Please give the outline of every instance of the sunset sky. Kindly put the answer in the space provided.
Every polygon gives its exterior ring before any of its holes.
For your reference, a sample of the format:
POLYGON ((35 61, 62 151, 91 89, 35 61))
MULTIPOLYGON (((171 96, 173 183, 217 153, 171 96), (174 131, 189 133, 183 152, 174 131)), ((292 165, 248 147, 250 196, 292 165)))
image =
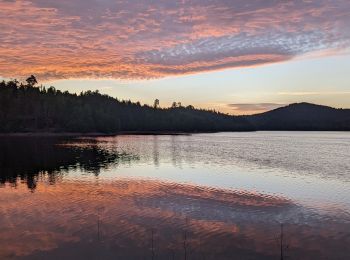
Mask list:
POLYGON ((49 0, 0 0, 0 78, 15 78, 22 79, 34 73, 43 85, 53 85, 59 89, 77 92, 92 89, 116 97, 151 104, 155 98, 160 98, 160 106, 167 106, 176 101, 205 108, 213 108, 230 114, 246 114, 265 111, 288 103, 305 101, 337 107, 350 107, 350 0, 186 0, 49 0))

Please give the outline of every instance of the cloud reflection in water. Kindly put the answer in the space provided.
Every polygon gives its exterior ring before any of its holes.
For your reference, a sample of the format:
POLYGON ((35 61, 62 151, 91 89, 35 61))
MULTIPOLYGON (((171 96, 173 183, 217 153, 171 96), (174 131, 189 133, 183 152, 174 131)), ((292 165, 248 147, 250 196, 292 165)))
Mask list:
MULTIPOLYGON (((48 139, 21 139, 1 141, 0 163, 2 187, 0 191, 0 245, 0 259, 13 258, 36 259, 40 258, 73 259, 81 258, 130 259, 151 258, 151 230, 154 230, 154 250, 158 259, 182 259, 184 253, 183 244, 185 231, 190 259, 233 259, 270 259, 279 257, 278 239, 281 222, 285 225, 285 243, 290 246, 286 253, 291 259, 317 259, 336 258, 345 259, 350 252, 347 246, 350 242, 350 219, 348 215, 327 215, 313 210, 286 196, 269 194, 259 191, 237 190, 204 186, 187 183, 136 178, 126 178, 121 171, 140 169, 133 166, 151 164, 155 171, 169 160, 180 171, 184 162, 194 165, 208 155, 215 161, 220 159, 212 156, 209 149, 215 147, 209 142, 201 149, 196 146, 198 136, 190 137, 138 137, 127 136, 118 138, 92 138, 60 140, 48 139), (97 175, 115 171, 112 180, 97 175), (198 152, 190 157, 192 149, 198 152)), ((222 152, 221 165, 225 166, 228 161, 222 152)), ((225 149, 225 144, 220 144, 221 149, 225 149)))

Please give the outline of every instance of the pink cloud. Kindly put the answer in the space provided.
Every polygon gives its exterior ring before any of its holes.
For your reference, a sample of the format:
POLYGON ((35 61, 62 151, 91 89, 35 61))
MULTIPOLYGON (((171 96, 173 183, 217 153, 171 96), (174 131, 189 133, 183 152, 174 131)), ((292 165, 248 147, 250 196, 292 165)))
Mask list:
POLYGON ((350 33, 350 3, 346 0, 308 0, 285 1, 263 0, 242 1, 234 0, 149 1, 79 0, 74 1, 62 0, 0 0, 0 77, 24 77, 30 74, 34 74, 43 79, 80 78, 120 78, 137 79, 152 78, 229 68, 261 65, 288 60, 299 55, 323 51, 330 53, 349 47, 350 33))

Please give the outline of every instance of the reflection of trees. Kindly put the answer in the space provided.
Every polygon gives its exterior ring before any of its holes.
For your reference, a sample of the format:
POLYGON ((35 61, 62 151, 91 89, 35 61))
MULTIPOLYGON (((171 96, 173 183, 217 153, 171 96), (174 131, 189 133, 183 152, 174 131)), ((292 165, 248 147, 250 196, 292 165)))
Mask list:
POLYGON ((46 176, 50 184, 54 184, 58 179, 62 177, 64 173, 70 170, 80 170, 92 173, 98 175, 101 169, 105 169, 112 165, 137 159, 137 157, 124 153, 119 153, 104 149, 98 146, 96 142, 87 144, 82 141, 73 140, 76 143, 69 145, 63 145, 67 140, 57 138, 10 137, 0 138, 0 185, 9 183, 15 186, 19 180, 26 182, 29 189, 34 190, 38 179, 46 176))

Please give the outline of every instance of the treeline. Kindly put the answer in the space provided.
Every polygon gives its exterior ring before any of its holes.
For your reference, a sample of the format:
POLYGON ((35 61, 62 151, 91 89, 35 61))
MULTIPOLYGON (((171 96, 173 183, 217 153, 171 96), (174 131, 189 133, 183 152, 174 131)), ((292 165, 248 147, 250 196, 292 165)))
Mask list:
POLYGON ((138 102, 134 103, 130 101, 120 100, 101 94, 97 91, 88 91, 77 94, 72 94, 67 91, 63 92, 52 87, 46 88, 42 86, 37 87, 36 77, 30 76, 24 84, 16 80, 0 82, 0 132, 6 133, 13 132, 73 132, 86 133, 90 132, 113 133, 124 131, 132 131, 199 132, 230 131, 248 131, 254 129, 245 118, 232 116, 210 110, 196 109, 192 106, 185 107, 175 103, 169 108, 159 108, 157 99, 154 106, 142 105, 138 102))

